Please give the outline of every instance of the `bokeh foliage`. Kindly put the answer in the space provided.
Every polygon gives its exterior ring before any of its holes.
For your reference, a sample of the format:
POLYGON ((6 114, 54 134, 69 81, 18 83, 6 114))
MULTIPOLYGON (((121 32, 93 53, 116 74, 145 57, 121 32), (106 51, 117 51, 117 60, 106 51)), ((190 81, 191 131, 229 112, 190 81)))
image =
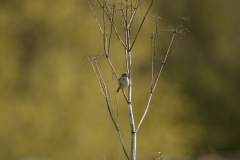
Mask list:
MULTIPOLYGON (((86 55, 94 53, 102 53, 102 38, 86 1, 74 0, 65 1, 29 0, 1 0, 0 5, 0 25, 1 29, 0 40, 0 159, 11 160, 33 157, 62 160, 69 159, 99 159, 105 155, 108 160, 118 157, 120 147, 118 139, 100 92, 95 76, 89 63, 81 59, 86 55)), ((149 112, 138 133, 137 150, 137 156, 151 159, 154 152, 161 151, 165 157, 188 158, 207 152, 232 152, 240 150, 240 108, 240 92, 239 33, 240 23, 238 19, 240 1, 236 0, 225 1, 221 0, 194 1, 190 0, 162 0, 156 2, 151 14, 157 13, 162 16, 160 28, 172 24, 177 24, 181 21, 177 17, 181 15, 189 15, 193 18, 184 25, 191 31, 180 42, 175 54, 166 66, 152 101, 149 112)), ((144 110, 150 88, 150 33, 154 31, 154 20, 149 17, 143 29, 133 52, 133 108, 137 124, 144 110)), ((127 149, 129 142, 129 133, 128 114, 123 98, 120 93, 118 97, 120 105, 120 124, 127 149)), ((123 50, 117 41, 112 44, 113 62, 120 76, 124 70, 123 50)), ((98 61, 111 89, 112 83, 111 74, 104 59, 98 61)), ((171 36, 162 32, 162 54, 166 51, 171 36)))

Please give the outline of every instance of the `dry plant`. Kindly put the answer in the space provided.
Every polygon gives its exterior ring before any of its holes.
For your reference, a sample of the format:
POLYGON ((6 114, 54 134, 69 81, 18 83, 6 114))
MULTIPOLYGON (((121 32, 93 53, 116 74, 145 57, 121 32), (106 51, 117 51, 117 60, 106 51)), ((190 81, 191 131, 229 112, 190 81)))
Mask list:
POLYGON ((104 55, 94 54, 90 55, 83 58, 90 62, 95 73, 101 90, 102 95, 104 96, 109 114, 117 132, 119 137, 120 143, 125 155, 128 160, 136 160, 136 136, 139 129, 147 113, 151 100, 154 91, 156 87, 163 68, 166 63, 170 60, 174 53, 177 45, 180 38, 180 35, 184 35, 188 30, 183 27, 183 22, 190 19, 190 17, 180 17, 181 21, 181 25, 173 26, 171 25, 160 30, 166 32, 170 32, 172 36, 169 46, 165 54, 158 53, 161 55, 161 64, 159 69, 156 68, 156 63, 160 63, 156 60, 157 49, 156 48, 160 46, 159 30, 160 32, 159 26, 158 22, 161 17, 157 14, 152 16, 156 21, 156 31, 150 35, 152 52, 151 62, 152 66, 151 73, 151 81, 150 92, 146 108, 141 118, 140 122, 136 126, 135 124, 132 107, 132 65, 131 52, 135 44, 144 23, 149 14, 155 0, 150 0, 147 10, 144 12, 142 7, 144 0, 117 0, 111 0, 110 4, 105 1, 96 0, 97 4, 95 5, 91 4, 88 0, 87 1, 99 28, 102 35, 103 47, 104 55), (122 90, 124 96, 128 107, 128 111, 130 119, 131 133, 131 150, 129 155, 125 148, 119 127, 119 119, 118 115, 119 113, 118 104, 115 92, 114 95, 117 107, 117 113, 115 118, 112 107, 113 105, 110 99, 110 95, 109 90, 106 84, 100 71, 100 68, 98 64, 98 59, 105 58, 110 67, 114 76, 117 80, 119 79, 118 75, 111 60, 114 56, 111 52, 110 56, 110 48, 112 40, 113 34, 115 34, 119 42, 125 50, 125 55, 126 69, 128 74, 129 82, 127 93, 122 90), (136 33, 132 38, 130 35, 131 28, 133 23, 133 21, 137 14, 138 10, 142 19, 136 33), (122 19, 124 36, 122 38, 118 31, 118 27, 115 22, 114 17, 118 10, 122 19), (102 20, 100 24, 100 22, 97 16, 95 11, 100 8, 102 12, 101 18, 102 20))
POLYGON ((161 155, 163 154, 160 152, 156 152, 154 158, 153 156, 153 160, 162 160, 163 158, 161 155))

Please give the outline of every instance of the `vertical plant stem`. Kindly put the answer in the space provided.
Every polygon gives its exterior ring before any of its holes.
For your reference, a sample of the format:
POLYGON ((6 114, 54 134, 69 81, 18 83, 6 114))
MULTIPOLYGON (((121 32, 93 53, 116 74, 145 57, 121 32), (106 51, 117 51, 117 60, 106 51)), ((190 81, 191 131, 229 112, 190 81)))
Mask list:
MULTIPOLYGON (((128 51, 127 49, 128 59, 128 64, 129 70, 128 68, 129 74, 129 80, 130 84, 129 82, 128 98, 129 102, 128 101, 128 106, 130 117, 131 134, 131 160, 136 160, 136 138, 135 125, 133 113, 132 106, 132 98, 131 100, 132 96, 132 70, 131 57, 131 53, 129 49, 128 51)), ((127 33, 127 41, 128 49, 130 48, 130 33, 129 29, 130 28, 126 29, 127 33)))
POLYGON ((132 160, 136 160, 136 137, 135 126, 133 113, 132 106, 132 99, 131 101, 132 95, 132 73, 131 58, 131 54, 130 50, 129 50, 131 46, 130 41, 130 29, 131 28, 127 27, 128 21, 128 4, 126 0, 125 20, 124 24, 125 38, 126 50, 125 48, 126 60, 126 67, 128 72, 129 78, 128 96, 128 110, 130 119, 131 135, 131 152, 130 159, 132 160))

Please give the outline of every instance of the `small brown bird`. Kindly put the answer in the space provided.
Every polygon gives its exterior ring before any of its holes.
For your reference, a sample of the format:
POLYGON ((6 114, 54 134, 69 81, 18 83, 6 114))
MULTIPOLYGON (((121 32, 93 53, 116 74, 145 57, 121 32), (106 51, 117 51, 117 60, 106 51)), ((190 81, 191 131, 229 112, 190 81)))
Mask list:
POLYGON ((118 82, 119 86, 116 92, 118 93, 120 89, 124 89, 124 88, 128 87, 129 83, 128 74, 127 72, 124 72, 120 78, 119 77, 118 82))

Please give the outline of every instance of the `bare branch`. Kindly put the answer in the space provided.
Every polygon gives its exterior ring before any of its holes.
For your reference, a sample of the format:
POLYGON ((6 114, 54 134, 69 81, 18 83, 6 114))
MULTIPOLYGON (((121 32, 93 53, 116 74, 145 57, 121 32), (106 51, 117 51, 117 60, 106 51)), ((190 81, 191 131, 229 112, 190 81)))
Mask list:
POLYGON ((129 102, 124 90, 122 90, 124 96, 126 101, 127 101, 127 104, 129 102))
POLYGON ((159 51, 161 59, 163 62, 162 58, 163 60, 162 54, 160 40, 158 30, 159 30, 158 19, 161 19, 161 16, 157 14, 156 13, 153 17, 155 18, 156 24, 156 29, 155 33, 156 31, 155 35, 156 35, 159 48, 159 51))
MULTIPOLYGON (((125 28, 127 23, 127 18, 124 12, 124 6, 122 2, 122 0, 121 1, 121 5, 120 9, 122 13, 123 25, 125 28)), ((127 8, 126 9, 127 11, 127 8)))
POLYGON ((149 12, 152 7, 154 0, 152 0, 152 1, 147 11, 143 17, 143 19, 137 32, 137 34, 136 34, 131 47, 129 50, 131 51, 131 50, 135 43, 140 31, 147 16, 149 12))
MULTIPOLYGON (((111 83, 113 84, 114 94, 116 104, 117 116, 117 123, 119 126, 119 107, 117 98, 115 90, 116 90, 116 88, 114 84, 115 83, 111 83)), ((113 73, 112 75, 112 82, 114 82, 113 73)))
POLYGON ((118 79, 118 76, 109 58, 109 56, 107 59, 110 66, 113 72, 117 79, 118 79))
POLYGON ((131 25, 133 20, 133 17, 134 19, 136 13, 139 6, 139 0, 137 0, 136 5, 134 8, 134 11, 131 15, 130 21, 129 22, 127 26, 128 29, 131 25))
POLYGON ((151 91, 154 83, 155 66, 155 51, 156 53, 155 48, 155 44, 156 36, 157 35, 153 34, 151 36, 151 45, 152 53, 151 62, 152 66, 151 77, 151 91))
POLYGON ((100 88, 104 97, 106 97, 108 93, 107 90, 107 88, 104 81, 99 68, 97 61, 97 59, 104 58, 106 58, 102 55, 96 54, 91 54, 93 55, 86 56, 82 59, 88 60, 91 64, 95 74, 99 83, 100 88))
MULTIPOLYGON (((185 27, 184 29, 182 25, 183 21, 179 27, 178 25, 175 29, 173 26, 167 26, 169 27, 165 28, 165 31, 168 31, 173 33, 172 38, 170 43, 166 54, 163 60, 161 54, 162 63, 161 67, 159 69, 158 74, 156 78, 155 82, 153 82, 154 76, 154 59, 156 58, 153 58, 155 53, 155 42, 156 36, 157 38, 158 43, 160 46, 160 41, 158 33, 158 23, 156 23, 156 31, 155 35, 152 35, 151 38, 151 42, 153 51, 152 52, 152 77, 151 90, 146 107, 145 111, 144 112, 136 130, 136 132, 137 132, 141 125, 145 117, 149 107, 152 96, 153 93, 155 89, 158 82, 160 76, 165 63, 172 57, 175 51, 178 44, 179 35, 183 35, 188 31, 185 27), (174 39, 176 35, 178 35, 176 39, 176 41, 177 41, 173 50, 170 56, 169 53, 170 55, 170 50, 172 46, 173 42, 174 39), (154 40, 152 40, 153 39, 154 37, 154 40)), ((184 17, 183 19, 182 17, 182 21, 184 20, 188 20, 189 18, 184 17)), ((160 16, 155 15, 155 18, 157 18, 160 16)))
MULTIPOLYGON (((108 45, 106 40, 107 38, 106 32, 107 32, 106 28, 105 13, 106 13, 104 9, 104 8, 101 10, 103 11, 103 15, 101 16, 103 16, 104 30, 102 33, 103 35, 103 43, 105 56, 107 59, 109 64, 117 79, 118 79, 117 73, 116 72, 109 58, 110 42, 111 42, 112 30, 112 26, 113 28, 112 24, 110 30, 110 35, 108 41, 108 45)), ((115 7, 113 7, 112 14, 111 16, 110 14, 110 18, 112 22, 113 21, 114 11, 115 7)), ((103 4, 102 6, 103 7, 103 4)))
POLYGON ((108 18, 111 23, 111 25, 112 25, 115 32, 119 41, 123 46, 124 47, 126 48, 126 43, 125 45, 121 38, 119 34, 118 33, 117 29, 113 21, 113 19, 111 19, 111 17, 107 11, 106 10, 104 5, 98 0, 97 0, 100 6, 106 14, 108 18))
MULTIPOLYGON (((111 40, 113 27, 111 24, 110 30, 110 34, 108 42, 108 55, 106 56, 109 56, 109 52, 111 43, 111 40)), ((115 4, 112 9, 111 21, 113 21, 113 19, 115 11, 115 4)), ((114 2, 115 2, 115 1, 114 0, 114 2)))
POLYGON ((98 81, 101 91, 104 97, 106 97, 106 93, 104 88, 106 88, 102 85, 105 83, 102 83, 101 78, 100 79, 99 75, 96 64, 94 63, 93 63, 92 59, 90 62, 92 66, 93 69, 98 81))
POLYGON ((175 47, 174 48, 171 54, 167 60, 168 62, 170 60, 175 52, 176 49, 179 41, 177 40, 179 40, 179 36, 177 36, 176 41, 175 47))
POLYGON ((149 97, 148 100, 145 111, 144 110, 144 114, 143 114, 141 119, 137 127, 136 132, 137 132, 141 125, 147 113, 148 109, 150 105, 151 100, 153 92, 151 92, 149 97))
POLYGON ((142 1, 139 6, 140 6, 140 10, 142 15, 143 18, 143 16, 142 3, 145 1, 143 0, 142 1))
MULTIPOLYGON (((94 72, 96 76, 102 93, 105 98, 109 114, 114 125, 118 133, 119 139, 124 152, 128 160, 130 160, 128 155, 124 146, 123 140, 118 126, 118 121, 115 120, 110 102, 110 96, 106 85, 101 74, 100 70, 98 66, 97 59, 102 57, 101 56, 97 54, 95 55, 86 56, 84 59, 88 60, 91 64, 93 68, 94 72)), ((118 118, 118 113, 117 116, 118 118)))
POLYGON ((176 34, 177 33, 174 33, 171 40, 168 50, 162 63, 162 65, 159 70, 156 80, 154 85, 153 90, 154 91, 156 87, 158 81, 163 67, 168 57, 169 52, 172 45, 173 40, 176 34))
POLYGON ((99 22, 98 21, 98 20, 92 7, 92 6, 88 0, 87 0, 89 7, 90 7, 96 21, 98 26, 99 26, 99 28, 102 34, 103 34, 103 31, 99 22))
POLYGON ((148 99, 148 104, 147 102, 146 108, 142 117, 139 123, 136 131, 139 129, 142 123, 142 122, 144 119, 148 110, 150 103, 152 95, 155 89, 157 84, 163 68, 166 61, 168 57, 169 51, 171 47, 174 37, 176 33, 174 33, 172 37, 172 40, 171 41, 167 52, 161 66, 158 72, 157 78, 156 79, 152 88, 148 99))
POLYGON ((97 62, 97 60, 94 60, 94 61, 96 68, 95 68, 98 75, 98 77, 104 92, 104 95, 106 98, 108 94, 106 85, 100 72, 97 62))
POLYGON ((132 12, 133 4, 133 0, 131 0, 130 4, 130 8, 131 16, 133 15, 133 10, 132 12))
POLYGON ((118 134, 121 145, 126 156, 128 160, 130 160, 129 156, 128 155, 124 146, 123 140, 118 126, 111 112, 109 101, 107 96, 106 98, 106 102, 109 113, 109 114, 116 129, 118 134))
POLYGON ((104 52, 107 58, 108 54, 107 49, 106 50, 107 40, 106 42, 107 34, 106 36, 107 32, 106 25, 105 17, 104 8, 102 11, 102 15, 104 27, 103 38, 103 42, 104 52))

